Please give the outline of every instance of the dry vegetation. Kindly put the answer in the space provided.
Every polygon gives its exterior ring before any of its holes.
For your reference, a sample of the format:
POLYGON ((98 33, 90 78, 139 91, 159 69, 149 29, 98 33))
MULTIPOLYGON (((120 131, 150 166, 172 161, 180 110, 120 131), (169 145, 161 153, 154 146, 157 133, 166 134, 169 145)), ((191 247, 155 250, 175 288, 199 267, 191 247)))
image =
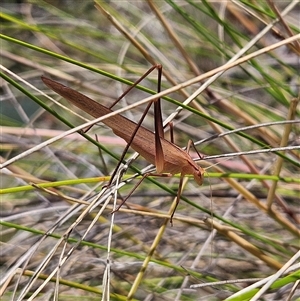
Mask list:
MULTIPOLYGON (((20 4, 15 1, 1 1, 1 19, 2 99, 1 106, 1 293, 3 300, 84 300, 127 300, 296 300, 300 296, 296 289, 300 279, 299 256, 299 111, 298 105, 300 38, 298 1, 97 1, 97 8, 92 1, 42 1, 28 0, 20 4), (57 80, 108 106, 155 62, 164 66, 162 91, 173 88, 172 93, 166 92, 163 101, 163 120, 172 114, 176 144, 183 148, 191 138, 202 156, 198 163, 206 170, 205 181, 200 187, 190 178, 185 182, 181 200, 171 226, 168 218, 173 209, 179 177, 163 177, 144 180, 118 213, 111 215, 114 199, 119 204, 135 185, 140 174, 150 170, 146 161, 140 157, 131 163, 125 175, 119 178, 121 188, 116 192, 116 183, 109 188, 105 187, 126 144, 102 124, 97 124, 83 136, 75 132, 49 144, 42 143, 92 119, 43 85, 40 76, 44 74, 57 80), (274 277, 264 292, 259 288, 286 263, 290 270, 274 277), (247 126, 257 126, 240 132, 221 134, 247 126), (196 91, 189 103, 181 105, 196 91), (211 283, 227 280, 234 282, 215 284, 211 283), (279 147, 286 148, 281 152, 273 150, 279 147), (67 109, 59 106, 53 99, 64 105, 67 109), (182 90, 178 83, 186 83, 182 90), (245 155, 231 155, 239 151, 245 155), (211 71, 219 67, 219 73, 211 71)), ((154 72, 118 104, 116 109, 124 109, 123 115, 137 122, 144 109, 144 105, 125 111, 128 105, 136 103, 154 93, 157 88, 157 76, 154 72)), ((149 112, 143 126, 153 129, 153 113, 149 112)), ((130 149, 126 161, 134 154, 130 149)))

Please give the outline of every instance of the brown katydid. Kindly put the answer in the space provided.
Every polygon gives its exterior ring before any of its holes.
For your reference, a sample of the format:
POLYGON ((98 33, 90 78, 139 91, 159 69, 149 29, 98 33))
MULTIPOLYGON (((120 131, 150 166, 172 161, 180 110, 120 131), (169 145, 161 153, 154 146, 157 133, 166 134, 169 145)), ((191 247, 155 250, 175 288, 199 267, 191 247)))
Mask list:
MULTIPOLYGON (((130 146, 150 163, 156 166, 157 174, 176 174, 180 173, 181 175, 177 197, 177 207, 180 197, 183 177, 186 175, 193 175, 195 181, 201 186, 203 179, 204 169, 197 165, 192 159, 188 152, 180 148, 173 143, 164 138, 163 124, 162 122, 160 98, 154 101, 155 133, 140 125, 152 103, 149 103, 141 119, 138 124, 118 114, 101 121, 106 125, 111 128, 116 135, 124 139, 127 143, 126 151, 130 146)), ((161 65, 156 65, 151 68, 113 104, 110 108, 106 107, 84 95, 74 90, 46 77, 42 76, 42 81, 51 89, 69 101, 82 110, 96 118, 106 115, 112 112, 111 108, 127 93, 155 68, 157 68, 159 73, 159 77, 158 89, 160 89, 161 71, 161 65)), ((176 207, 171 215, 171 222, 174 214, 176 207)), ((116 209, 118 210, 125 201, 116 209)))

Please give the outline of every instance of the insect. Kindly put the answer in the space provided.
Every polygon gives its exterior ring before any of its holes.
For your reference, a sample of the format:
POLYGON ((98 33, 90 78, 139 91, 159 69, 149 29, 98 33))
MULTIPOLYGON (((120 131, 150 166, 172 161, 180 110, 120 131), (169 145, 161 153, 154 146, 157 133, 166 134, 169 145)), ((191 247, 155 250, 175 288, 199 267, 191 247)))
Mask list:
MULTIPOLYGON (((111 128, 116 135, 124 139, 130 146, 150 163, 156 166, 156 170, 157 174, 170 174, 172 175, 180 173, 181 177, 177 197, 177 205, 179 201, 183 177, 186 175, 193 175, 195 181, 201 186, 203 179, 204 169, 197 165, 186 151, 180 148, 173 143, 165 139, 163 129, 160 104, 160 99, 154 100, 155 124, 155 133, 149 130, 141 125, 141 120, 138 124, 119 114, 103 120, 104 124, 111 128)), ((94 117, 97 118, 113 112, 110 108, 104 106, 90 98, 60 83, 46 77, 42 76, 42 81, 51 89, 82 110, 94 117)), ((145 111, 150 108, 151 102, 145 111)), ((157 67, 156 64, 152 69, 157 67)), ((173 213, 171 217, 172 222, 173 213)), ((117 210, 121 207, 119 206, 117 210)))

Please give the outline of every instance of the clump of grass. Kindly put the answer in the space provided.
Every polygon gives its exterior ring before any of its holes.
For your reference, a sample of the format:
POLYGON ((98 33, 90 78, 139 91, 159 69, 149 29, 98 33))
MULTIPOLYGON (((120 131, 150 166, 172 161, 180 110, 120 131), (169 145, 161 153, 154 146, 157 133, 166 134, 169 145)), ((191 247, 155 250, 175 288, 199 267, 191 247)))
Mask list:
MULTIPOLYGON (((1 170, 2 220, 2 298, 19 300, 50 296, 64 298, 84 295, 87 300, 101 297, 104 300, 248 300, 259 294, 275 300, 280 288, 286 295, 297 296, 294 288, 300 272, 293 272, 299 253, 299 140, 298 78, 300 53, 297 2, 229 2, 167 1, 162 2, 142 1, 114 1, 108 4, 97 1, 77 1, 76 6, 36 1, 20 5, 10 2, 1 4, 2 30, 1 36, 3 99, 1 106, 2 144, 1 170), (105 188, 126 144, 103 125, 96 125, 87 133, 64 135, 69 129, 87 121, 90 117, 74 108, 43 85, 40 76, 46 74, 108 106, 130 85, 154 63, 162 63, 164 72, 162 90, 173 89, 163 97, 163 119, 171 116, 175 127, 175 143, 183 147, 191 138, 203 157, 197 162, 207 170, 204 184, 199 187, 190 179, 186 180, 181 201, 175 213, 173 227, 168 223, 179 181, 178 177, 150 178, 142 183, 118 213, 111 215, 113 204, 127 195, 141 175, 149 170, 146 162, 140 158, 132 163, 124 176, 110 188, 105 188), (279 273, 285 263, 289 270, 279 273)), ((157 85, 156 75, 152 74, 122 100, 118 108, 124 108, 155 93, 157 85)), ((137 121, 145 107, 139 106, 123 115, 137 121)), ((149 112, 143 126, 153 129, 153 113, 149 112)))

